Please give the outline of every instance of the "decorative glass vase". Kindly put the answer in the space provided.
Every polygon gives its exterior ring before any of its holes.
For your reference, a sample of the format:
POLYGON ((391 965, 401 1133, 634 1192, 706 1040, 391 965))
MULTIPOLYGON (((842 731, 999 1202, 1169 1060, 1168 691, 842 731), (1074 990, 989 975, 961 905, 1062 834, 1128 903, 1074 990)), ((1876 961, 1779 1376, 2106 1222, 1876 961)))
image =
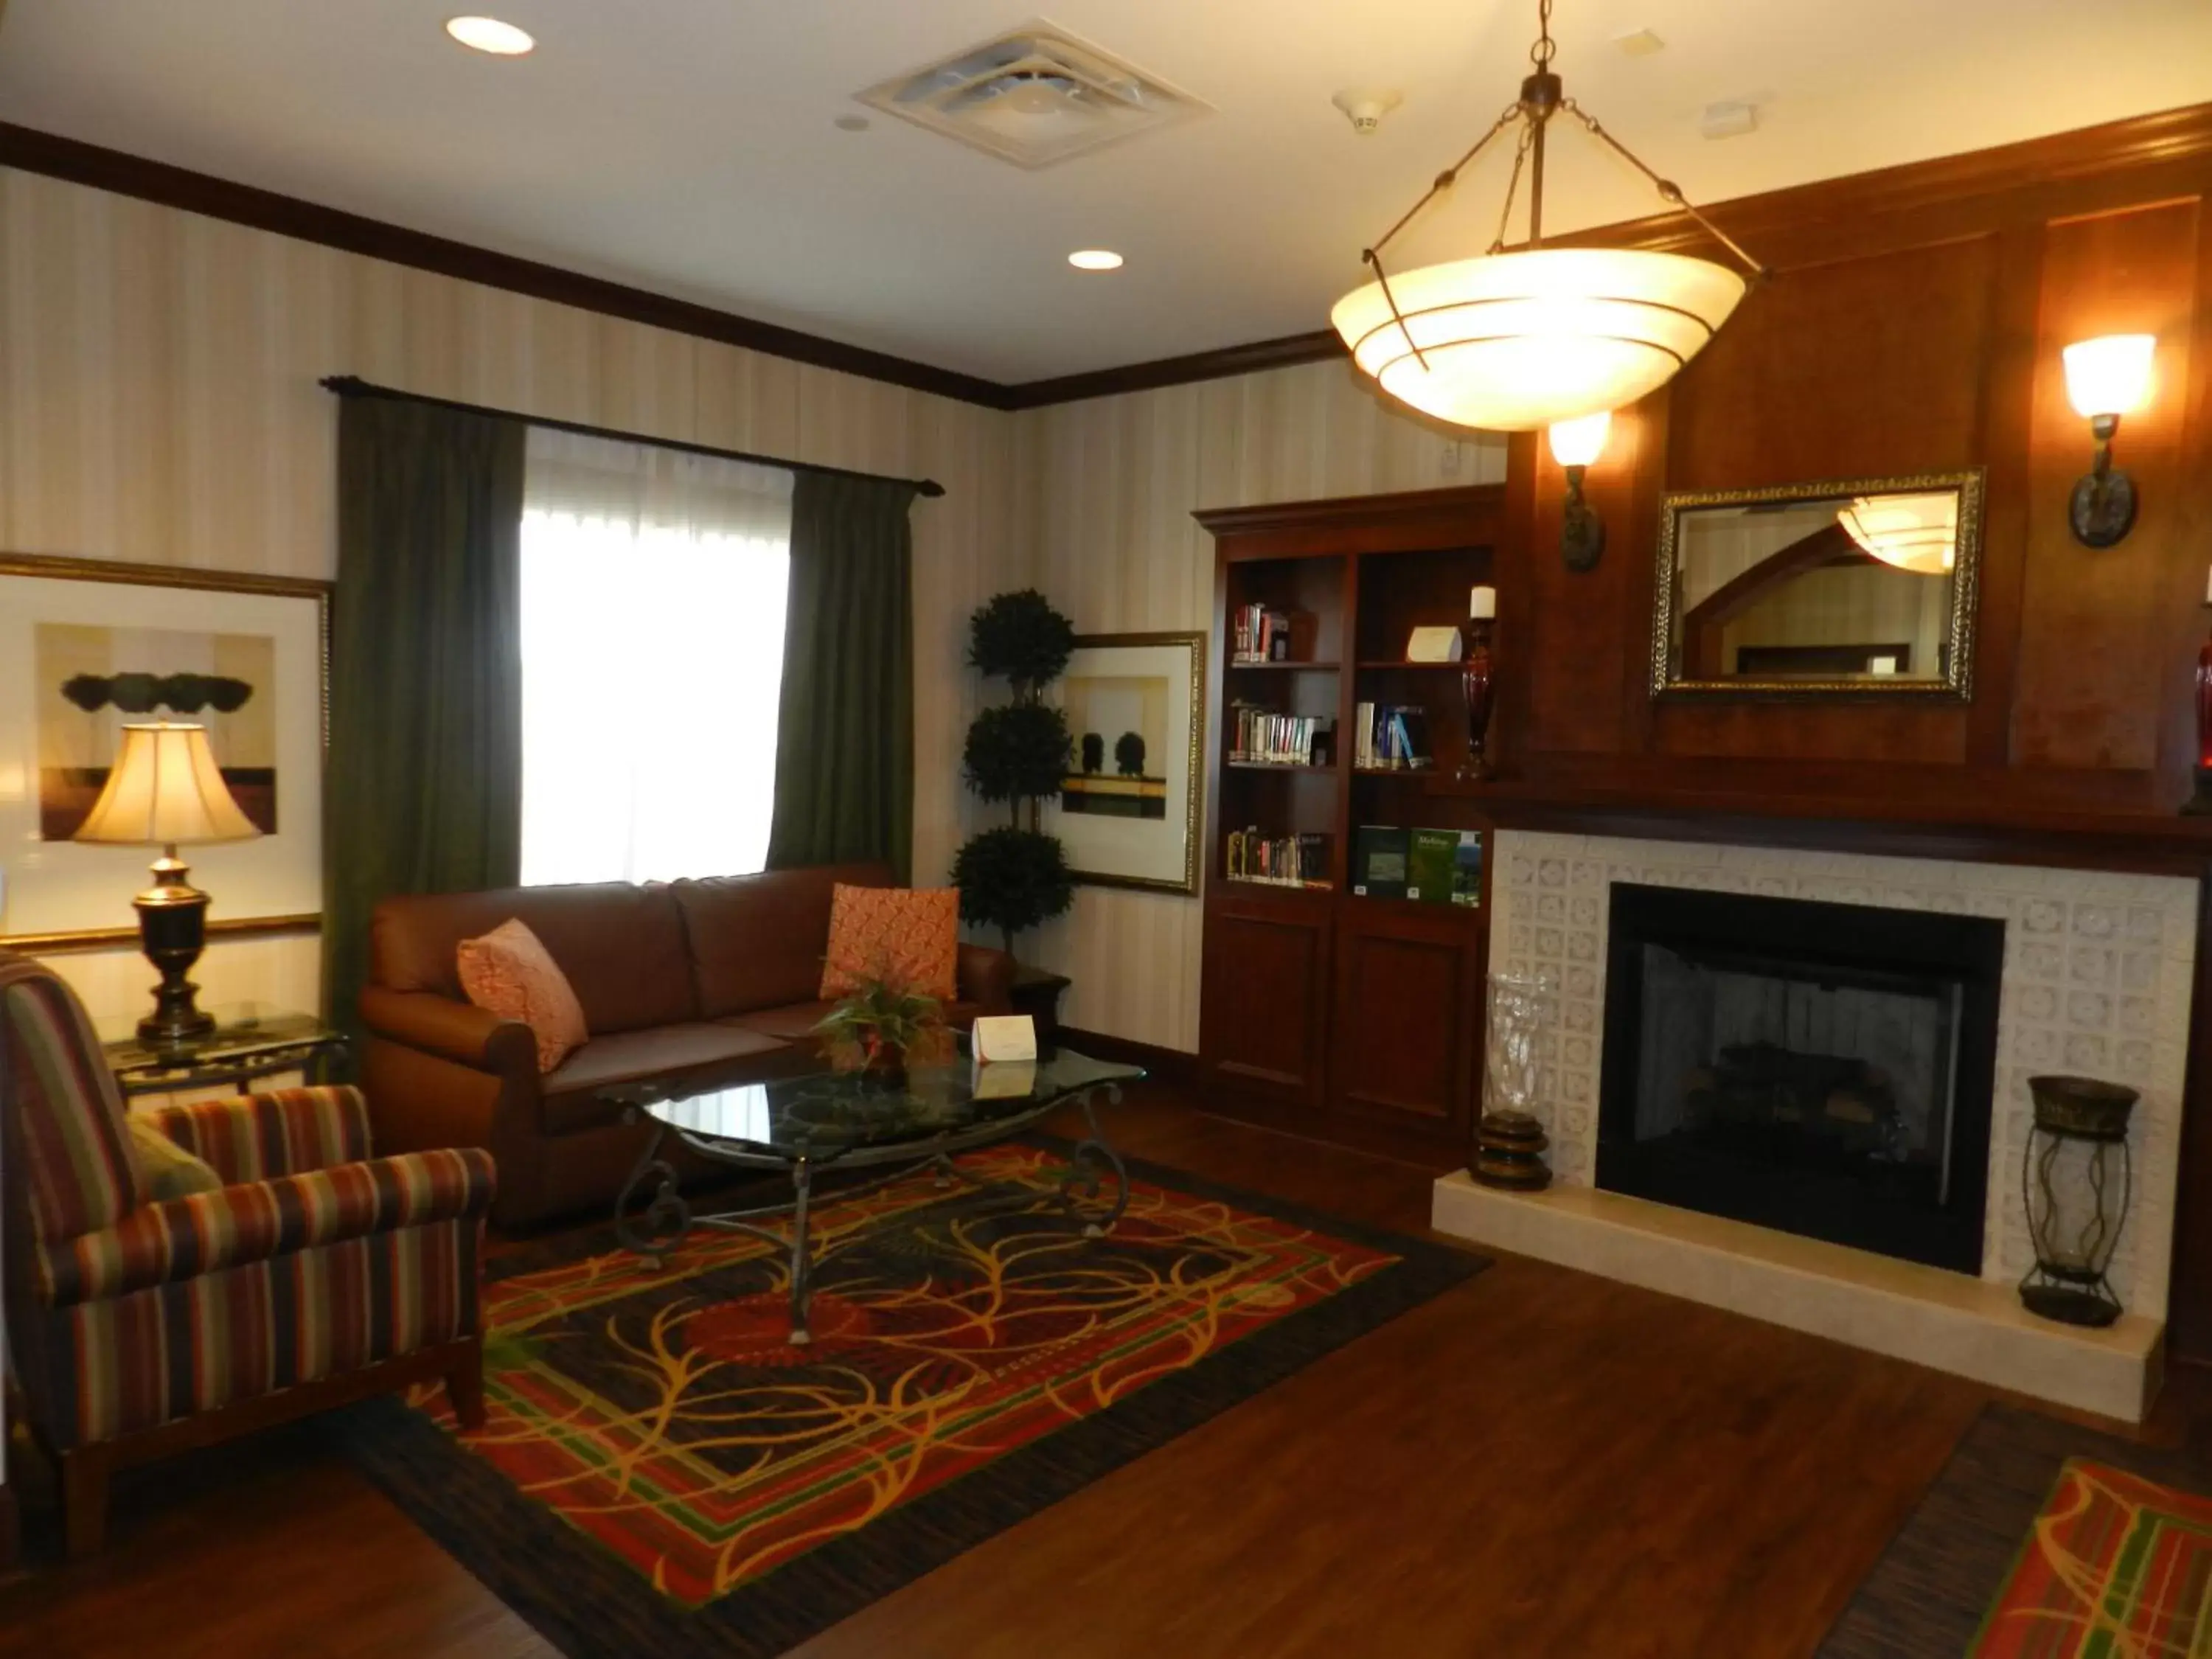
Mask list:
POLYGON ((1553 1006, 1553 985, 1545 975, 1498 974, 1490 980, 1486 1042, 1486 1102, 1478 1128, 1469 1173, 1480 1184, 1525 1191, 1547 1187, 1551 1176, 1542 1155, 1549 1143, 1535 1109, 1539 1090, 1538 1038, 1553 1006))
POLYGON ((2106 1276, 2130 1207, 2132 1169, 2127 1137, 2129 1121, 2139 1091, 2124 1085, 2076 1077, 2038 1075, 2027 1080, 2034 1103, 2034 1121, 2022 1160, 2022 1195, 2037 1260, 2019 1287, 2024 1306, 2042 1316, 2072 1324, 2099 1327, 2112 1324, 2124 1310, 2106 1276))

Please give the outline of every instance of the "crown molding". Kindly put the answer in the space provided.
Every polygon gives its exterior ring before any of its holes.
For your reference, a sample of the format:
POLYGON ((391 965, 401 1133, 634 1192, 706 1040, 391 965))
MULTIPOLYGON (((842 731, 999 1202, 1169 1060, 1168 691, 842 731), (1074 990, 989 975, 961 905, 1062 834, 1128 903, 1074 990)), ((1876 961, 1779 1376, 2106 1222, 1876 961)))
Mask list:
MULTIPOLYGON (((0 164, 435 273, 997 410, 1019 410, 1327 361, 1345 355, 1339 338, 1327 329, 1099 370, 1016 383, 996 382, 403 227, 34 129, 0 122, 0 164)), ((2000 146, 1701 205, 1747 245, 1803 243, 1826 251, 1872 221, 1958 210, 1969 204, 2033 197, 2057 215, 2132 178, 2149 190, 2212 191, 2212 103, 2203 103, 2000 146)), ((1671 212, 1576 234, 1565 242, 1666 249, 1710 246, 1693 222, 1671 212)))

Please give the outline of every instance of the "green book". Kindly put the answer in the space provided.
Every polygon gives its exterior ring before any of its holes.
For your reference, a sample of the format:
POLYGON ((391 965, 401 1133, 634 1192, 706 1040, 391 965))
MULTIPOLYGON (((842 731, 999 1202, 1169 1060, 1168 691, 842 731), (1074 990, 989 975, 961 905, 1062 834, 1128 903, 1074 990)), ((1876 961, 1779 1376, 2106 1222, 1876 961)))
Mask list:
POLYGON ((1460 842, 1460 831, 1445 830, 1415 829, 1411 831, 1407 870, 1407 898, 1444 905, 1452 902, 1455 866, 1460 842))
POLYGON ((1361 824, 1355 829, 1353 842, 1352 890, 1357 896, 1376 897, 1402 897, 1407 886, 1408 832, 1401 828, 1361 824))

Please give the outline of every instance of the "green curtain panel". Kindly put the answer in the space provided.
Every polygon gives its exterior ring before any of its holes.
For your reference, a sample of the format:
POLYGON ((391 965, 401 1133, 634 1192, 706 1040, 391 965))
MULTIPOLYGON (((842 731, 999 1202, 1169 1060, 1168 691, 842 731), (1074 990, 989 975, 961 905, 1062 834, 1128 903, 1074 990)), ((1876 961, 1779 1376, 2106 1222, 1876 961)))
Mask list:
POLYGON ((769 866, 774 868, 884 859, 904 881, 910 878, 913 802, 912 546, 908 511, 916 491, 912 483, 800 472, 793 492, 790 577, 769 866))
POLYGON ((356 1028, 356 1000, 367 969, 368 922, 376 902, 392 894, 488 889, 516 884, 520 876, 522 729, 520 626, 520 556, 526 427, 522 423, 402 400, 349 397, 341 402, 339 443, 339 562, 333 611, 330 748, 325 815, 325 993, 329 1015, 344 1030, 356 1028))

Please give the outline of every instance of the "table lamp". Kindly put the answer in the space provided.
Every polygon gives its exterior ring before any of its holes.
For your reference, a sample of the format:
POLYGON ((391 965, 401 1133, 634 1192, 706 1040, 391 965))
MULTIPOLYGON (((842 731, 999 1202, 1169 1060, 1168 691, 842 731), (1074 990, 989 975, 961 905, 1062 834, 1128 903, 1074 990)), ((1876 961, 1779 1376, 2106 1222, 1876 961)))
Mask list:
POLYGON ((161 973, 155 1013, 137 1024, 139 1038, 155 1046, 179 1046, 213 1031, 216 1021, 195 1006, 196 985, 185 975, 203 951, 209 896, 187 882, 188 868, 176 855, 179 845, 250 839, 262 833, 244 814, 228 791, 200 724, 159 722, 122 726, 121 748, 101 793, 73 838, 80 842, 160 846, 164 851, 151 866, 155 884, 135 896, 143 952, 161 973))

